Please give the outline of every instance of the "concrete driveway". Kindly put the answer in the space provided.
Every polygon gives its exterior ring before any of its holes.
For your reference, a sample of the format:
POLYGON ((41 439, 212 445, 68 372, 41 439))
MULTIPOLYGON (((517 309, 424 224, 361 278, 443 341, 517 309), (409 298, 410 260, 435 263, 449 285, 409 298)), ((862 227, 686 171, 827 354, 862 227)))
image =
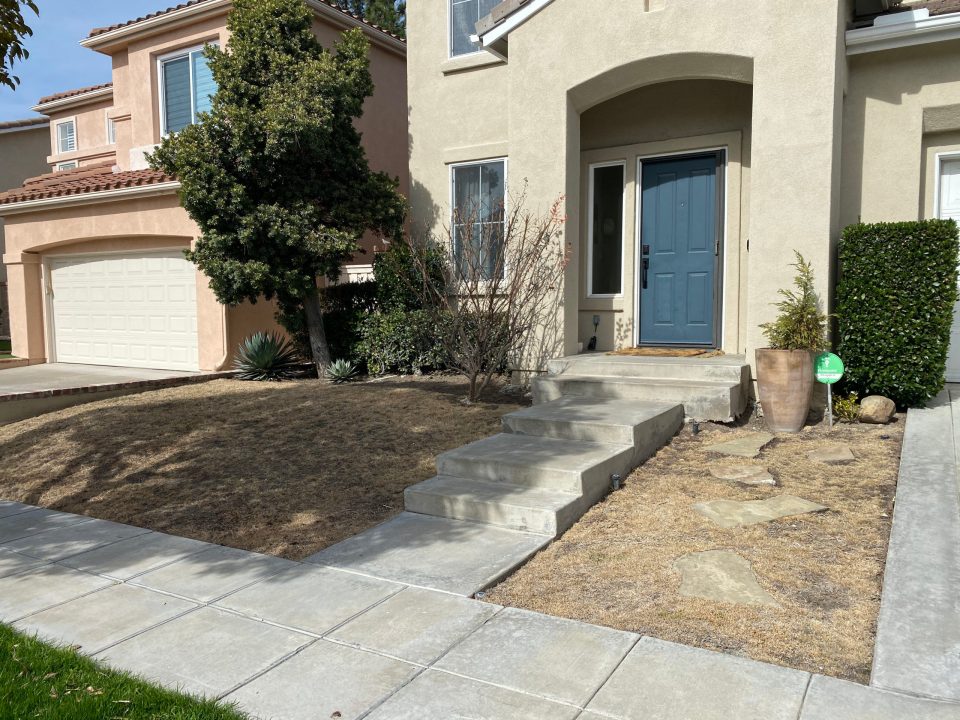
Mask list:
POLYGON ((0 370, 0 424, 10 423, 79 404, 149 390, 211 380, 228 376, 232 373, 208 373, 117 367, 51 363, 0 370))

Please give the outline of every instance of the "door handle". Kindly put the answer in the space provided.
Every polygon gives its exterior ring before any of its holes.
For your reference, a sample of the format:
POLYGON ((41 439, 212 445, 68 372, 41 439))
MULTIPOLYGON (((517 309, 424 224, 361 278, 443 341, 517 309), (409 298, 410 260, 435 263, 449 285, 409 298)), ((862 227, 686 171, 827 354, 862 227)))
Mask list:
POLYGON ((642 258, 642 289, 647 289, 648 285, 649 258, 642 258))

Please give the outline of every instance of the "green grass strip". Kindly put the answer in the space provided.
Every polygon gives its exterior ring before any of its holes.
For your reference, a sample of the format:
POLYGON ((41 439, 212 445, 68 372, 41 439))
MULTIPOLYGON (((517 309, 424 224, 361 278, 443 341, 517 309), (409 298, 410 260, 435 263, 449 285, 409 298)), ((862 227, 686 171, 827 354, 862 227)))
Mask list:
POLYGON ((246 716, 220 703, 197 699, 160 688, 126 674, 109 670, 69 649, 55 647, 18 633, 4 625, 0 625, 0 718, 59 720, 248 720, 246 716))

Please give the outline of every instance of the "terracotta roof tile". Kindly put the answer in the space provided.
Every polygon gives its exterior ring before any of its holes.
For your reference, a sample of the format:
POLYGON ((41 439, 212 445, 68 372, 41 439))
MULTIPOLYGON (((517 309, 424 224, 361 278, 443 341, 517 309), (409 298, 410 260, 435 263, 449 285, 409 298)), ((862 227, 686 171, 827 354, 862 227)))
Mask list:
MULTIPOLYGON (((206 2, 211 0, 189 0, 178 5, 127 21, 108 26, 96 28, 90 31, 89 38, 91 38, 174 12, 206 2)), ((324 4, 344 14, 359 20, 371 28, 389 36, 405 42, 403 38, 361 18, 347 10, 331 0, 318 0, 324 4)))
POLYGON ((173 181, 173 177, 152 169, 116 172, 112 163, 101 163, 72 170, 50 173, 26 180, 22 187, 0 193, 0 206, 35 200, 40 200, 151 185, 173 181))
POLYGON ((49 124, 49 119, 45 117, 39 117, 20 120, 0 122, 0 131, 27 128, 37 126, 44 126, 49 124))
POLYGON ((98 85, 79 88, 58 93, 43 97, 38 101, 38 105, 43 105, 52 102, 78 96, 86 93, 112 88, 112 81, 98 85))
POLYGON ((960 12, 960 0, 927 0, 926 2, 922 2, 907 6, 901 7, 908 10, 925 8, 929 10, 931 16, 936 16, 960 12))

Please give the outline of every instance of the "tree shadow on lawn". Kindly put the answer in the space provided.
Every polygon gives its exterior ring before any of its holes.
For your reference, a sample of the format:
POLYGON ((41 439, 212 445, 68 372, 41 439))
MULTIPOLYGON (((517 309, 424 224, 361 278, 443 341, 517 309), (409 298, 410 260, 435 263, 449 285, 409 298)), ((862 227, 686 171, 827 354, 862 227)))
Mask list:
POLYGON ((403 488, 433 476, 435 455, 499 431, 501 415, 520 406, 517 401, 491 393, 487 402, 464 407, 465 385, 454 377, 437 380, 413 379, 335 386, 309 381, 267 385, 226 380, 152 392, 80 406, 0 428, 0 497, 298 560, 401 512, 403 488))

